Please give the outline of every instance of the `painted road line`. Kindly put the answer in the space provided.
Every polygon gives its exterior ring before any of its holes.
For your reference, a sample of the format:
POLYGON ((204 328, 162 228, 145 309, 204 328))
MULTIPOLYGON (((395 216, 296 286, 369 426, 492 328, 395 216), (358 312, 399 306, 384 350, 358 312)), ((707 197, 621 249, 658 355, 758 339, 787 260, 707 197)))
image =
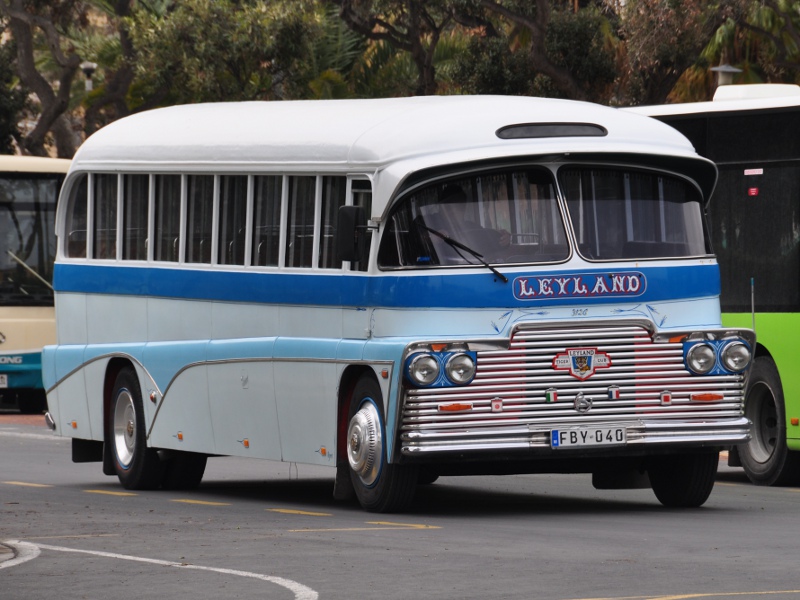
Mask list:
POLYGON ((28 543, 15 540, 11 540, 2 542, 13 550, 15 557, 9 560, 3 561, 0 565, 0 569, 8 568, 14 566, 27 562, 34 559, 39 556, 40 550, 38 546, 28 543))
POLYGON ((105 495, 117 496, 122 497, 137 496, 138 494, 131 492, 114 491, 106 490, 88 489, 86 490, 82 490, 86 493, 105 495))
POLYGON ((266 511, 279 513, 286 514, 306 516, 324 517, 329 516, 334 516, 330 513, 314 512, 298 510, 290 509, 268 508, 266 511))
POLYGON ((50 488, 55 486, 48 484, 42 484, 26 482, 14 481, 5 481, 1 483, 9 485, 28 487, 39 488, 50 488))
POLYGON ((19 564, 38 557, 41 550, 48 550, 60 552, 86 554, 99 557, 131 561, 169 567, 218 573, 261 580, 281 586, 291 591, 297 600, 317 600, 319 596, 315 590, 290 579, 237 570, 202 566, 148 558, 104 552, 78 549, 40 544, 32 544, 15 540, 2 542, 16 549, 18 557, 14 560, 3 563, 0 568, 8 567, 12 563, 19 564), (21 550, 27 553, 25 560, 19 560, 21 550))
POLYGON ((188 499, 171 499, 172 502, 176 502, 181 503, 197 505, 214 506, 230 506, 230 503, 217 502, 196 500, 188 499))
POLYGON ((367 531, 392 530, 428 530, 441 529, 441 526, 433 526, 421 524, 414 524, 398 523, 377 521, 375 522, 366 522, 370 527, 334 528, 313 528, 292 529, 287 531, 292 532, 303 533, 310 532, 344 532, 367 531))

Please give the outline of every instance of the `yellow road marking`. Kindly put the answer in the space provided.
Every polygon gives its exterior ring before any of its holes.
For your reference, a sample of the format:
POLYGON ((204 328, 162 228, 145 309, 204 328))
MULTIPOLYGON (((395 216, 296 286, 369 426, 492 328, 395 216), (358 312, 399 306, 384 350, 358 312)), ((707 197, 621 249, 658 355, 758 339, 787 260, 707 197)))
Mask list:
POLYGON ((322 528, 316 529, 308 528, 287 530, 290 532, 344 532, 367 531, 390 530, 422 530, 439 529, 442 527, 419 524, 411 524, 387 522, 375 521, 377 522, 367 522, 371 527, 335 528, 322 528))
POLYGON ((133 496, 137 496, 137 493, 127 492, 89 489, 90 490, 84 490, 85 493, 90 493, 95 494, 117 496, 124 497, 133 496))
POLYGON ((421 524, 416 524, 400 523, 390 522, 376 521, 374 522, 367 522, 368 524, 375 525, 387 526, 404 528, 411 529, 440 529, 441 527, 437 526, 433 526, 421 524))
POLYGON ((216 502, 196 500, 186 499, 172 499, 171 502, 176 502, 189 504, 211 506, 230 506, 230 503, 216 502))
POLYGON ((327 516, 333 516, 329 513, 316 512, 288 509, 270 508, 265 510, 272 512, 287 514, 307 516, 316 516, 320 517, 327 516))
POLYGON ((10 485, 39 488, 49 488, 54 485, 23 482, 15 481, 5 481, 2 483, 10 485))

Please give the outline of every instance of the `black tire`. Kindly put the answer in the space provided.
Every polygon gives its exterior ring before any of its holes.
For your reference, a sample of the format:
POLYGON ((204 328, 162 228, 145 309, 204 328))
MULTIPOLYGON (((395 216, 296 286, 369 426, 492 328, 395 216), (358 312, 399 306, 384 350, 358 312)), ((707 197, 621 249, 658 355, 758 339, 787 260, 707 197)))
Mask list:
POLYGON ((792 485, 800 482, 800 453, 790 451, 786 444, 786 422, 784 398, 780 377, 774 362, 770 356, 760 356, 755 359, 750 374, 745 399, 745 415, 753 422, 752 437, 749 442, 738 447, 738 451, 742 466, 747 476, 755 485, 792 485))
POLYGON ((719 452, 703 452, 701 453, 658 457, 651 459, 647 469, 652 488, 657 498, 664 506, 679 508, 699 507, 705 503, 713 489, 719 461, 719 452))
POLYGON ((126 367, 119 372, 115 381, 109 411, 107 416, 106 443, 110 445, 114 470, 124 488, 136 490, 156 489, 161 485, 164 472, 164 467, 155 449, 146 447, 146 423, 144 417, 143 402, 139 382, 135 372, 132 368, 126 367))
POLYGON ((388 464, 386 455, 382 394, 379 385, 373 376, 366 375, 361 377, 354 387, 349 403, 346 450, 351 480, 358 501, 365 510, 372 512, 398 512, 407 509, 413 500, 418 471, 415 467, 404 465, 388 464))
POLYGON ((173 452, 164 463, 164 473, 162 481, 162 488, 169 490, 190 490, 198 487, 203 477, 207 462, 207 455, 190 452, 173 452))

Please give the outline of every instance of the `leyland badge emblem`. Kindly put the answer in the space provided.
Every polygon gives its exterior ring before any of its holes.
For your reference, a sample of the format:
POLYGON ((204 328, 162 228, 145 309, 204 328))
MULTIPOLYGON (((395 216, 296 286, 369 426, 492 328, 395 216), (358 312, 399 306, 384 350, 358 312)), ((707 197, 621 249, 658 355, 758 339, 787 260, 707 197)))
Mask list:
POLYGON ((599 352, 596 348, 569 348, 563 353, 559 353, 554 357, 552 365, 554 370, 568 370, 571 375, 581 380, 587 379, 593 375, 596 369, 611 367, 611 360, 608 354, 603 352, 599 352))

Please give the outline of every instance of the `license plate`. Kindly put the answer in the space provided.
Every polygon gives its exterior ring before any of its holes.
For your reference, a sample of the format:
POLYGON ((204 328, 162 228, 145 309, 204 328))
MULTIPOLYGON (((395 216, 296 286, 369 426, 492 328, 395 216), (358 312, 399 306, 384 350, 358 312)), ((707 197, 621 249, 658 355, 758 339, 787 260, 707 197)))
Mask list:
POLYGON ((6 374, 0 374, 0 388, 7 388, 8 386, 8 375, 6 374))
POLYGON ((558 429, 551 430, 551 448, 555 449, 594 446, 609 446, 624 445, 626 442, 626 427, 597 427, 595 428, 580 428, 558 429))

